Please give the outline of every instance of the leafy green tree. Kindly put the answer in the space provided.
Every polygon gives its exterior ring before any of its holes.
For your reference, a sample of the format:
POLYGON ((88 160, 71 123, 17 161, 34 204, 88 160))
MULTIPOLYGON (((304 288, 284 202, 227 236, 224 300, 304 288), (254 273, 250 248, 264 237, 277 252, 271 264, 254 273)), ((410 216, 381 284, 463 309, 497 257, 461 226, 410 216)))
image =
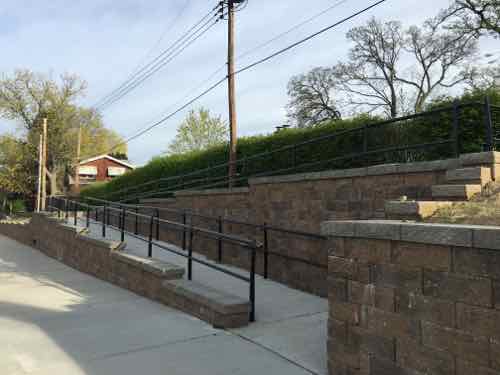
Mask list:
POLYGON ((203 107, 196 111, 192 110, 177 130, 176 136, 173 142, 169 145, 168 154, 180 154, 189 152, 203 150, 227 142, 229 135, 229 129, 227 123, 219 116, 211 116, 210 111, 203 107))
MULTIPOLYGON (((82 155, 92 156, 107 151, 111 145, 118 143, 121 139, 117 134, 105 128, 99 115, 96 111, 80 107, 74 102, 85 93, 86 84, 75 75, 63 75, 56 81, 44 75, 34 73, 28 70, 18 70, 12 77, 4 76, 0 80, 0 117, 14 121, 21 127, 24 141, 29 145, 30 159, 37 160, 38 156, 37 152, 40 132, 42 127, 43 117, 48 119, 47 175, 50 186, 50 191, 53 195, 63 188, 64 180, 64 174, 75 165, 77 142, 79 129, 82 128, 82 155)), ((126 152, 126 148, 122 147, 116 151, 126 152)))
POLYGON ((26 195, 30 195, 33 191, 36 178, 36 170, 37 164, 31 156, 33 152, 31 145, 11 135, 8 134, 0 136, 0 191, 11 193, 16 193, 26 195))

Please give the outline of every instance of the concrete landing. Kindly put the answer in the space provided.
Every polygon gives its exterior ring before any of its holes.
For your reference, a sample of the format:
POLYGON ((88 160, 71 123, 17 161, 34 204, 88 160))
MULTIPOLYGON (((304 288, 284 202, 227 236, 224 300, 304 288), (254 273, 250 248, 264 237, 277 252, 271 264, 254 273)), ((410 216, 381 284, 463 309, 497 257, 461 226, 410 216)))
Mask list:
MULTIPOLYGON (((266 280, 257 274, 256 279, 256 322, 245 328, 231 330, 231 332, 255 344, 272 351, 279 355, 307 369, 311 374, 327 374, 326 349, 328 303, 326 299, 296 290, 270 280, 266 280)), ((237 296, 248 301, 248 284, 201 265, 193 263, 193 280, 208 286, 237 296)), ((147 244, 132 236, 126 236, 125 240, 127 244, 125 252, 144 257, 147 253, 147 244)), ((160 260, 184 267, 186 266, 186 259, 160 249, 153 246, 153 257, 160 260)), ((93 224, 90 228, 90 235, 101 238, 101 225, 93 224)), ((106 239, 117 240, 121 237, 118 231, 108 228, 106 239)), ((246 276, 247 272, 232 266, 218 265, 246 276)), ((198 258, 207 259, 197 253, 198 258)))

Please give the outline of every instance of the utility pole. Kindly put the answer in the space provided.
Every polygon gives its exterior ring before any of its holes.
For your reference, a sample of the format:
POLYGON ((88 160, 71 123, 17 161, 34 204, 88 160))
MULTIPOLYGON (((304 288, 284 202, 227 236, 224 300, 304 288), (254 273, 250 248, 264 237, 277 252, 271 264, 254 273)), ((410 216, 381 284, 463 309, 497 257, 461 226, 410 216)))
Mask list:
POLYGON ((233 187, 237 169, 237 126, 236 103, 235 92, 234 59, 235 39, 234 35, 235 29, 235 11, 234 7, 235 1, 242 2, 235 0, 227 0, 228 12, 228 60, 227 64, 228 68, 228 96, 229 110, 230 132, 229 163, 229 169, 228 173, 229 177, 229 187, 233 187))
POLYGON ((39 156, 38 175, 37 194, 36 211, 40 213, 41 205, 41 196, 42 176, 43 170, 42 166, 43 160, 43 137, 42 133, 40 133, 39 140, 39 156))
POLYGON ((43 131, 42 154, 42 172, 41 177, 42 175, 41 182, 41 210, 45 212, 46 204, 46 198, 47 194, 46 189, 46 184, 47 162, 47 118, 43 118, 43 131))
POLYGON ((80 125, 79 129, 77 143, 76 157, 75 170, 75 192, 79 192, 80 179, 79 176, 79 166, 81 149, 82 133, 82 128, 80 125))

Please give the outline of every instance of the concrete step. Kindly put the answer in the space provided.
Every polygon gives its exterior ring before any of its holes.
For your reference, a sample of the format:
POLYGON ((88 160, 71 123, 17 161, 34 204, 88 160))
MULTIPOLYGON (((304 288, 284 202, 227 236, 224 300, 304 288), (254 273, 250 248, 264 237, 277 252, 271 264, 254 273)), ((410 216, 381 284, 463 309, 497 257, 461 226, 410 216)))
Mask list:
POLYGON ((433 215, 438 209, 451 206, 454 202, 446 201, 387 201, 385 204, 385 213, 386 219, 397 220, 411 220, 420 221, 433 215))
POLYGON ((446 174, 446 178, 447 182, 454 184, 478 184, 483 186, 492 181, 491 169, 487 167, 467 167, 469 168, 464 168, 452 170, 448 170, 446 174))
POLYGON ((483 187, 479 184, 456 184, 452 185, 450 184, 448 185, 436 185, 432 186, 432 195, 433 199, 440 200, 462 200, 466 201, 470 199, 475 195, 481 193, 483 187))
POLYGON ((179 280, 167 280, 162 283, 162 290, 159 298, 167 305, 199 318, 211 324, 217 328, 236 328, 248 325, 251 307, 248 301, 241 298, 213 288, 195 281, 191 281, 184 279, 179 280))

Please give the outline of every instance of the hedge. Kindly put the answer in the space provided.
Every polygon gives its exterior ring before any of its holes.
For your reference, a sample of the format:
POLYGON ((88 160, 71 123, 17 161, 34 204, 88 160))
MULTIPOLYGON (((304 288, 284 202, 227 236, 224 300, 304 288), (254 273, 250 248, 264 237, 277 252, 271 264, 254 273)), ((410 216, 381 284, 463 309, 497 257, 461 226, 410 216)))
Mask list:
MULTIPOLYGON (((454 98, 439 98, 429 106, 428 110, 442 110, 438 113, 424 114, 418 117, 380 125, 381 119, 373 116, 363 115, 350 119, 336 121, 305 129, 287 129, 268 135, 245 137, 238 140, 238 160, 250 159, 238 165, 238 174, 244 177, 257 175, 261 173, 294 173, 342 168, 354 168, 362 166, 394 162, 402 162, 445 158, 454 156, 454 146, 450 143, 397 151, 397 147, 450 140, 453 136, 453 113, 450 108, 454 98), (297 147, 282 148, 320 138, 324 139, 297 147), (276 150, 280 151, 263 156, 254 156, 276 150), (376 152, 359 155, 364 150, 376 152), (297 167, 292 169, 294 162, 297 167)), ((108 183, 89 186, 82 191, 82 196, 87 196, 113 200, 147 192, 172 190, 190 186, 215 186, 215 178, 227 175, 227 166, 206 171, 202 171, 208 168, 227 163, 228 159, 228 145, 222 145, 202 151, 153 158, 148 164, 108 183), (168 178, 189 174, 196 171, 196 175, 167 180, 168 178)), ((461 140, 460 151, 465 152, 474 152, 483 150, 485 136, 484 125, 484 107, 480 104, 486 94, 490 96, 493 104, 500 105, 500 95, 498 89, 486 91, 475 91, 460 98, 462 103, 478 103, 460 111, 459 121, 461 130, 460 135, 461 140)), ((169 196, 166 191, 155 196, 169 196)), ((241 184, 246 184, 246 179, 242 178, 241 184)))

